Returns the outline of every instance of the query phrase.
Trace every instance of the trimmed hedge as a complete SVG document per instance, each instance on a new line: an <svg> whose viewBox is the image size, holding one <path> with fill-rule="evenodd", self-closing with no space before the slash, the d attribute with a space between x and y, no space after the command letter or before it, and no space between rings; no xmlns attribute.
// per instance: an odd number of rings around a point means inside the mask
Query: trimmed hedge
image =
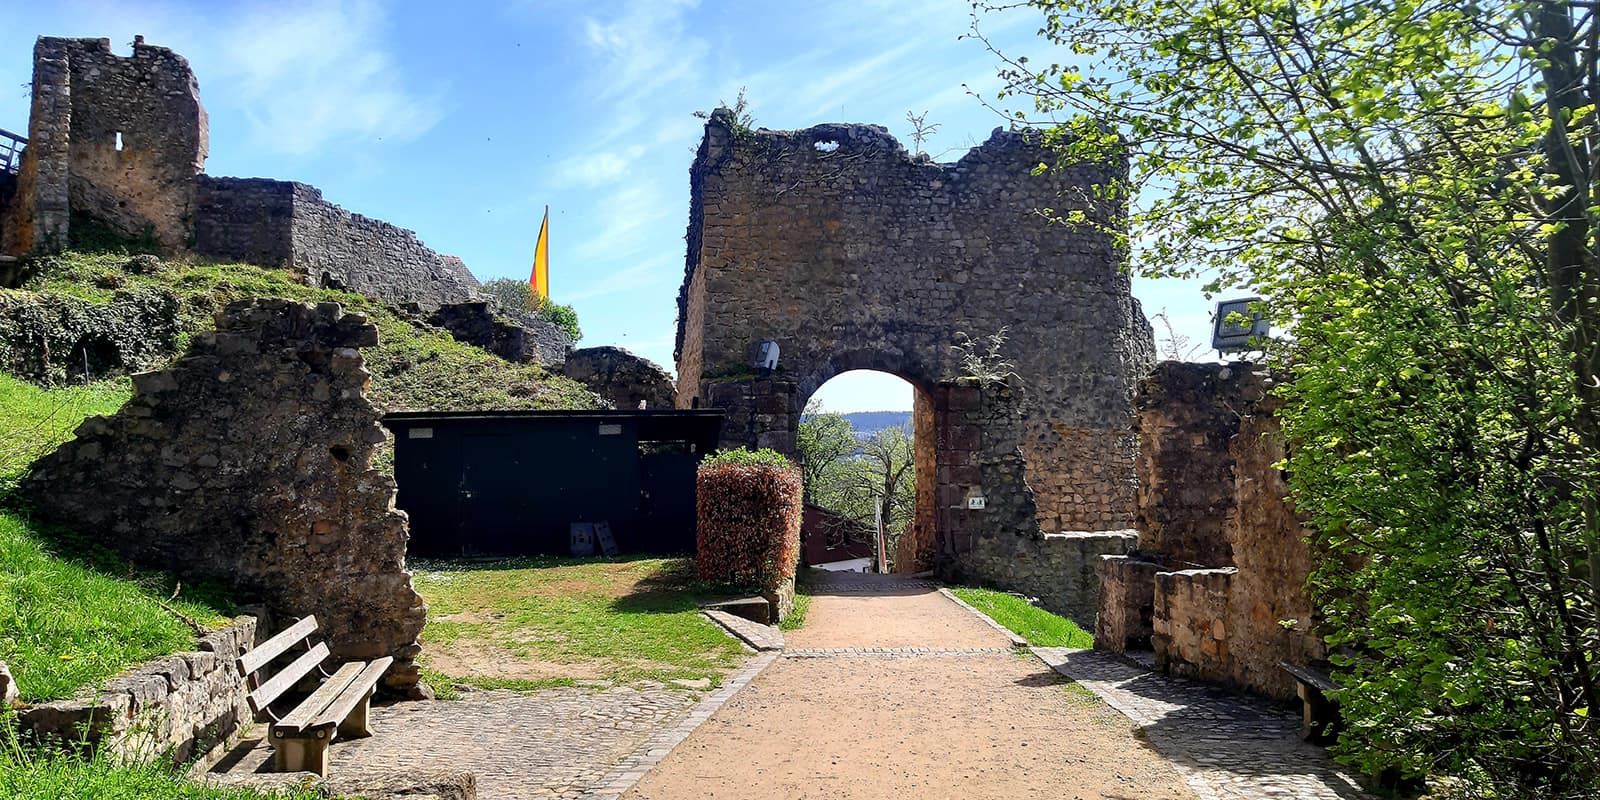
<svg viewBox="0 0 1600 800"><path fill-rule="evenodd" d="M802 504L802 483L799 471L782 456L772 450L751 451L742 448L720 452L706 459L699 468L697 478L697 565L699 577L704 581L753 588L765 594L776 591L794 578L798 566Z"/></svg>

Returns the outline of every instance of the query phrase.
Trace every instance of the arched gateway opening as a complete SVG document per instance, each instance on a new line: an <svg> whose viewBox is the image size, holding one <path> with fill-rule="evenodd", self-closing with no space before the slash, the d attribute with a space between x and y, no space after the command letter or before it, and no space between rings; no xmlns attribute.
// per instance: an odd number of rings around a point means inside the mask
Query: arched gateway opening
<svg viewBox="0 0 1600 800"><path fill-rule="evenodd" d="M856 369L829 380L804 403L797 444L798 460L804 481L805 506L801 548L801 565L831 571L856 572L889 572L903 558L895 548L908 535L913 536L919 510L923 513L923 526L932 530L933 437L929 429L916 436L913 405L918 392L910 383L887 373ZM914 547L905 558L915 559Z"/></svg>
<svg viewBox="0 0 1600 800"><path fill-rule="evenodd" d="M1053 158L1023 133L999 131L951 165L912 157L883 127L830 124L793 132L742 129L725 109L710 117L693 167L686 276L680 292L677 349L680 406L724 409L723 445L767 446L792 455L805 401L827 380L848 370L873 369L903 377L919 390L916 417L929 427L928 527L903 569L935 568L946 579L977 580L1027 592L1057 611L1092 619L1097 555L1131 549L1133 537L1099 535L1131 526L1134 504L1131 387L1153 360L1153 343L1111 237L1091 227L1053 223L1039 210L1082 211L1101 224L1121 224L1122 209L1087 202L1093 186L1126 169L1123 164L1083 164L1035 176L1034 167ZM955 344L999 335L1002 366L964 357Z"/></svg>

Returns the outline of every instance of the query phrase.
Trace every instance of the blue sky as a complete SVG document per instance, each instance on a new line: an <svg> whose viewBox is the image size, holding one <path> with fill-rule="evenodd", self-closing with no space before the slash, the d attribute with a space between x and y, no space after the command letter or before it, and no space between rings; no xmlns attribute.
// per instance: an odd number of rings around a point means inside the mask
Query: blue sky
<svg viewBox="0 0 1600 800"><path fill-rule="evenodd" d="M479 3L342 1L274 2L8 2L0 34L0 127L25 132L33 37L40 35L108 37L124 55L135 33L189 57L210 117L210 174L299 180L318 186L333 203L416 230L434 250L461 256L480 279L527 276L541 213L551 206L551 295L577 308L588 345L619 344L671 368L676 294L683 270L689 168L703 125L692 112L711 109L745 87L757 125L788 130L831 121L880 123L908 141L907 111L924 112L942 127L924 148L941 161L953 160L1005 122L971 95L994 96L996 59L976 41L960 39L973 23L967 0L817 0L805 3L725 0L513 0ZM1179 333L1201 342L1208 336L1208 308L1195 282L1135 282L1148 314L1167 309ZM910 408L910 388L896 379L849 376L824 387L824 404L837 411ZM1021 10L982 19L983 31L1005 50L1041 59L1050 56L1036 35L1038 16Z"/></svg>

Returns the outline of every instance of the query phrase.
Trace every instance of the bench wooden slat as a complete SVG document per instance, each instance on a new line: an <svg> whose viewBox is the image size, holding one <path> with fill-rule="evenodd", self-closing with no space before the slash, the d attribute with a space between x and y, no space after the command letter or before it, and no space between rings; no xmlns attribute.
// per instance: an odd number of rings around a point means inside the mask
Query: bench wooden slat
<svg viewBox="0 0 1600 800"><path fill-rule="evenodd" d="M393 662L393 657L382 657L367 664L337 699L333 700L311 726L341 723L368 694Z"/></svg>
<svg viewBox="0 0 1600 800"><path fill-rule="evenodd" d="M1328 692L1337 691L1342 688L1327 673L1308 667L1303 667L1280 661L1278 666L1296 679L1321 691Z"/></svg>
<svg viewBox="0 0 1600 800"><path fill-rule="evenodd" d="M325 643L318 643L315 647L303 654L291 664L249 694L247 698L253 711L259 713L295 685L329 656L329 649Z"/></svg>
<svg viewBox="0 0 1600 800"><path fill-rule="evenodd" d="M285 717L276 723L277 727L291 728L301 730L310 727L310 723L354 681L360 673L363 666L362 662L350 662L343 665L311 695L303 701Z"/></svg>
<svg viewBox="0 0 1600 800"><path fill-rule="evenodd" d="M300 620L287 629L239 657L236 661L241 677L247 677L279 656L307 637L317 629L317 620L313 614Z"/></svg>

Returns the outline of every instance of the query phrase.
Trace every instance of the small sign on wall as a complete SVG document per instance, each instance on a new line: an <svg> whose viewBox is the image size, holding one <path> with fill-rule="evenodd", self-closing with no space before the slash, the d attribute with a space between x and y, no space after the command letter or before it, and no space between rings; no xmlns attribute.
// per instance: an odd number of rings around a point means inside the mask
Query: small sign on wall
<svg viewBox="0 0 1600 800"><path fill-rule="evenodd" d="M432 439L434 431L432 427L413 427L408 430L408 439Z"/></svg>
<svg viewBox="0 0 1600 800"><path fill-rule="evenodd" d="M598 427L598 435L606 436L609 435L620 435L623 427L619 424L600 424Z"/></svg>
<svg viewBox="0 0 1600 800"><path fill-rule="evenodd" d="M984 510L986 507L986 497L981 495L976 495L967 497L967 510Z"/></svg>

